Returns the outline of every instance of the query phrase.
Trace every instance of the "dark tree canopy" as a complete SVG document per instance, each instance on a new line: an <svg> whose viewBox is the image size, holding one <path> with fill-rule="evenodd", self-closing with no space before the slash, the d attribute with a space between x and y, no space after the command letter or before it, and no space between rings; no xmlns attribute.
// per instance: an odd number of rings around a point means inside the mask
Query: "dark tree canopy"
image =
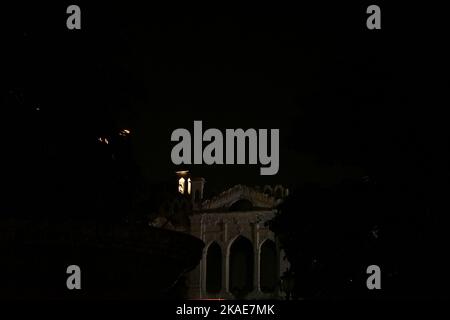
<svg viewBox="0 0 450 320"><path fill-rule="evenodd" d="M278 214L270 223L270 227L277 235L291 264L291 270L295 275L295 286L294 293L297 297L312 298L353 297L392 297L419 296L425 294L432 287L433 269L437 266L417 257L429 257L432 251L439 249L433 244L434 238L433 225L426 219L429 212L425 205L423 195L409 190L396 193L370 181L352 181L327 188L311 185L296 190L278 209ZM368 266L374 264L380 266L382 274L383 291L368 291L366 285L367 276L366 271Z"/></svg>

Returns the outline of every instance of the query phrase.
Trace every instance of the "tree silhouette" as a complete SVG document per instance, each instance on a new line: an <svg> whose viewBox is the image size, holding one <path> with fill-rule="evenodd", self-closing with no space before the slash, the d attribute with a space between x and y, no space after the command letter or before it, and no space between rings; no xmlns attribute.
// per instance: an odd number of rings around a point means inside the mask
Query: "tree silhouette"
<svg viewBox="0 0 450 320"><path fill-rule="evenodd" d="M285 251L295 277L293 297L312 298L336 298L349 297L362 298L401 297L407 295L420 295L425 289L424 284L417 279L422 273L425 262L416 258L424 253L427 244L423 242L425 229L424 222L425 209L419 195L408 194L394 194L370 181L346 181L332 187L327 188L314 185L310 185L297 189L279 206L277 215L269 223L270 229L276 233ZM382 291L369 291L366 286L367 274L367 267L372 264L379 265L383 273Z"/></svg>

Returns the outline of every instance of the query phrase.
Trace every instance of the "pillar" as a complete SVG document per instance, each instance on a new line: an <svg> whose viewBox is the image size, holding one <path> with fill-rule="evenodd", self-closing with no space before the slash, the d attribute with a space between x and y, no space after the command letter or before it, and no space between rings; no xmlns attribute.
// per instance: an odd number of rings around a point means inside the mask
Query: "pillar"
<svg viewBox="0 0 450 320"><path fill-rule="evenodd" d="M254 246L253 244L254 250L254 289L253 291L257 294L261 293L260 284L260 259L259 232L260 227L258 223L254 223L252 226L254 235Z"/></svg>

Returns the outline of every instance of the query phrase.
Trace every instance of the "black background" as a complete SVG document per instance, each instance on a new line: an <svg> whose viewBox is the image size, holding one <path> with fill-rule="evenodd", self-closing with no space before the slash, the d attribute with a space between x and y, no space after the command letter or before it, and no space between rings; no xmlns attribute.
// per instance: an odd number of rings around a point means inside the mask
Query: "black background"
<svg viewBox="0 0 450 320"><path fill-rule="evenodd" d="M103 159L98 154L97 137L111 135L123 128L132 130L131 156L134 167L150 184L170 180L176 168L170 161L170 133L179 126L192 130L193 120L203 120L204 127L227 128L280 128L280 170L277 176L259 177L259 166L200 166L189 169L207 179L207 192L214 193L236 183L251 184L279 183L296 186L312 183L322 186L334 185L344 180L368 176L388 192L406 200L419 196L424 207L419 223L429 227L419 241L424 245L417 255L418 266L412 274L429 284L426 296L445 296L445 286L448 282L447 246L448 240L449 134L445 95L448 88L445 50L447 38L442 8L434 4L380 4L382 12L382 30L366 29L366 3L354 4L300 3L296 5L267 4L241 5L232 8L206 6L192 7L170 5L166 7L131 3L95 5L79 1L82 12L82 30L67 30L65 10L70 3L1 5L2 52L1 159L1 214L6 216L27 215L59 215L63 212L88 212L108 171L101 169Z"/></svg>

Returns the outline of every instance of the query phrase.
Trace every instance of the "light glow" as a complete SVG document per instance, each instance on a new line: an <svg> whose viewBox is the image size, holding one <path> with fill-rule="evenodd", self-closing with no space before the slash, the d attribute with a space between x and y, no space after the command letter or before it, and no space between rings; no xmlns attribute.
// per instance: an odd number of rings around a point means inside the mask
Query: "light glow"
<svg viewBox="0 0 450 320"><path fill-rule="evenodd" d="M182 176L179 180L179 182L178 191L182 194L184 194L184 190L185 180Z"/></svg>

